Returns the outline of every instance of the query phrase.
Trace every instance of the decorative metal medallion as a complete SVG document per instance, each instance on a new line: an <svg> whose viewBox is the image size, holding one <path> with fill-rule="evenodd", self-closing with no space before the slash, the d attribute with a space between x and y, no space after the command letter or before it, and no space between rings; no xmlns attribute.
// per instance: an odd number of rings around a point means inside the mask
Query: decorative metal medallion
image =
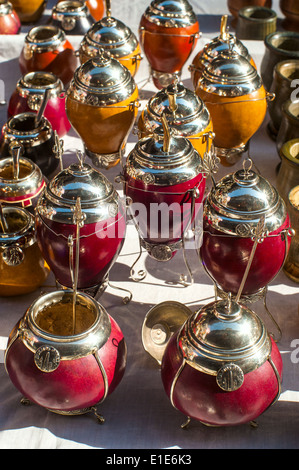
<svg viewBox="0 0 299 470"><path fill-rule="evenodd" d="M74 18L63 18L62 23L62 28L67 31L70 31L74 29L76 25L76 19Z"/></svg>
<svg viewBox="0 0 299 470"><path fill-rule="evenodd" d="M220 388L225 391L234 391L240 388L244 381L244 374L242 370L238 365L231 363L226 364L219 369L217 373L216 380L217 383Z"/></svg>
<svg viewBox="0 0 299 470"><path fill-rule="evenodd" d="M38 369L44 372L52 372L58 368L60 361L60 354L58 350L51 346L43 346L39 347L36 351L34 355L34 362Z"/></svg>
<svg viewBox="0 0 299 470"><path fill-rule="evenodd" d="M242 237L251 237L253 234L253 227L249 224L243 223L241 223L237 225L235 229L237 235L241 236Z"/></svg>
<svg viewBox="0 0 299 470"><path fill-rule="evenodd" d="M153 174L149 173L145 173L142 177L142 181L146 184L154 184L155 182L155 176Z"/></svg>
<svg viewBox="0 0 299 470"><path fill-rule="evenodd" d="M108 212L111 217L116 217L118 213L118 207L117 203L113 202L109 204L108 205Z"/></svg>
<svg viewBox="0 0 299 470"><path fill-rule="evenodd" d="M43 99L43 95L41 94L31 94L33 95L29 95L27 99L27 103L29 108L34 111L38 111L42 103Z"/></svg>
<svg viewBox="0 0 299 470"><path fill-rule="evenodd" d="M16 246L12 246L5 249L2 255L3 259L4 262L9 266L16 266L20 265L23 261L25 256L24 253L20 247Z"/></svg>

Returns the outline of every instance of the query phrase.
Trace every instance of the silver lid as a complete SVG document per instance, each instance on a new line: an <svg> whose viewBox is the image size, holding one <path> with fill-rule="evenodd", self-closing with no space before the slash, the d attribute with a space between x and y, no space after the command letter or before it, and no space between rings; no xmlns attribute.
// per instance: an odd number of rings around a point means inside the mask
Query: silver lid
<svg viewBox="0 0 299 470"><path fill-rule="evenodd" d="M155 184L159 186L168 186L182 183L192 179L202 172L202 160L200 156L188 139L178 136L174 136L163 118L163 126L156 129L153 137L140 139L128 156L126 162L126 173L130 176L137 180L141 180L147 184Z"/></svg>
<svg viewBox="0 0 299 470"><path fill-rule="evenodd" d="M144 14L144 17L151 22L161 26L174 28L175 27L187 27L197 22L197 18L191 6L187 0L153 0L150 5L146 10Z"/></svg>
<svg viewBox="0 0 299 470"><path fill-rule="evenodd" d="M223 15L221 20L220 33L217 37L214 38L206 44L201 52L200 57L200 61L203 67L207 66L214 58L218 57L222 53L231 50L236 51L240 55L244 57L249 61L252 60L248 50L244 44L232 34L228 32L227 27L227 15Z"/></svg>
<svg viewBox="0 0 299 470"><path fill-rule="evenodd" d="M207 43L204 47L202 53L201 59L204 65L206 65L221 54L229 50L233 50L237 52L240 56L245 57L248 61L252 60L248 50L245 45L232 34L227 32L227 36L224 37L220 35L216 37Z"/></svg>
<svg viewBox="0 0 299 470"><path fill-rule="evenodd" d="M87 61L76 70L73 78L67 92L67 96L72 96L72 98L82 103L99 107L114 104L125 100L132 95L136 88L135 82L128 69L117 60L113 58L107 53L102 50L100 55Z"/></svg>
<svg viewBox="0 0 299 470"><path fill-rule="evenodd" d="M19 158L18 165L18 176L14 179L14 161L13 157L9 157L0 160L0 200L4 201L8 198L15 198L34 194L41 186L44 180L42 173L39 167L29 159L23 157Z"/></svg>
<svg viewBox="0 0 299 470"><path fill-rule="evenodd" d="M285 203L274 186L266 179L249 168L243 168L243 169L222 178L210 192L204 203L204 216L209 222L210 226L225 233L235 235L242 237L250 237L254 235L256 227L263 215L265 218L264 228L265 232L272 232L278 229L284 222L287 216Z"/></svg>
<svg viewBox="0 0 299 470"><path fill-rule="evenodd" d="M165 113L168 122L171 128L179 135L186 137L197 134L206 129L210 121L210 114L204 102L192 91L187 88L181 83L175 83L168 86L157 93L149 100L143 114L144 124L147 129L152 132L162 123L162 114Z"/></svg>
<svg viewBox="0 0 299 470"><path fill-rule="evenodd" d="M247 59L236 52L232 50L228 50L223 52L210 62L203 71L201 78L199 79L198 86L205 91L208 92L225 96L233 96L231 97L247 95L261 88L262 84L262 81L255 67L253 67Z"/></svg>
<svg viewBox="0 0 299 470"><path fill-rule="evenodd" d="M34 27L29 31L25 37L25 46L30 48L38 52L41 51L48 50L46 51L54 50L61 44L65 42L66 38L65 34L63 30L53 25L43 25Z"/></svg>
<svg viewBox="0 0 299 470"><path fill-rule="evenodd" d="M177 340L178 347L183 357L189 365L206 374L215 375L218 385L226 391L235 390L241 386L244 379L244 375L258 368L267 360L271 353L271 340L261 319L252 311L246 307L228 299L210 303L191 316L186 322L178 335Z"/></svg>
<svg viewBox="0 0 299 470"><path fill-rule="evenodd" d="M119 59L130 54L135 51L138 45L138 41L135 35L128 26L119 20L109 16L108 15L93 25L85 35L80 45L80 51L89 56L94 57L98 55L100 48L110 53L114 58Z"/></svg>
<svg viewBox="0 0 299 470"><path fill-rule="evenodd" d="M37 212L42 218L66 224L74 224L73 219L76 202L79 196L81 203L81 208L84 218L84 223L87 224L103 221L116 216L119 210L119 196L113 185L102 173L85 163L76 163L71 165L53 178L48 184L38 202L36 209Z"/></svg>

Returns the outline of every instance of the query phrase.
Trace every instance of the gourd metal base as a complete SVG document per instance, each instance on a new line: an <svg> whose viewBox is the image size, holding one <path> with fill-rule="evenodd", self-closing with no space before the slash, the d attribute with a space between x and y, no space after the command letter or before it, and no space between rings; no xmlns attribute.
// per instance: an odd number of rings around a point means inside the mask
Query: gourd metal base
<svg viewBox="0 0 299 470"><path fill-rule="evenodd" d="M93 412L96 418L100 424L104 424L105 422L105 418L101 415L98 412L96 406L92 406L92 407L85 408L83 409L70 411L66 411L54 410L46 408L47 410L56 414L58 414L66 416L76 416L86 414L92 412ZM33 404L30 400L25 397L22 397L20 401L21 405L26 406Z"/></svg>
<svg viewBox="0 0 299 470"><path fill-rule="evenodd" d="M248 143L236 148L225 148L215 147L215 153L220 159L221 163L225 166L231 166L237 163L242 157L244 153L248 151L249 145L249 141Z"/></svg>
<svg viewBox="0 0 299 470"><path fill-rule="evenodd" d="M180 426L182 430L188 429L189 426L191 422L191 419L188 415L186 418L186 421ZM213 425L200 421L199 422L199 423L207 427L220 428L224 426L217 425ZM257 429L258 427L258 423L255 421L249 421L249 423L248 423L252 428Z"/></svg>
<svg viewBox="0 0 299 470"><path fill-rule="evenodd" d="M178 242L173 244L157 244L145 242L139 235L139 253L136 259L130 269L130 277L133 281L138 282L144 280L147 274L146 270L144 269L139 270L136 276L135 271L135 267L140 259L142 255L142 248L145 248L148 254L154 259L160 262L165 262L169 261L172 257L174 252L180 249L183 249L183 254L185 265L187 269L189 277L189 282L188 277L185 273L180 275L180 282L186 287L193 284L194 282L193 274L190 267L186 257L185 242L184 238Z"/></svg>
<svg viewBox="0 0 299 470"><path fill-rule="evenodd" d="M113 153L109 154L102 154L93 152L89 150L85 147L85 152L88 157L89 157L96 168L108 169L113 167L117 165L120 161L120 152Z"/></svg>
<svg viewBox="0 0 299 470"><path fill-rule="evenodd" d="M150 72L151 78L152 78L154 83L157 87L164 88L173 83L176 81L180 80L181 75L181 71L173 72L175 73L160 72L150 68Z"/></svg>

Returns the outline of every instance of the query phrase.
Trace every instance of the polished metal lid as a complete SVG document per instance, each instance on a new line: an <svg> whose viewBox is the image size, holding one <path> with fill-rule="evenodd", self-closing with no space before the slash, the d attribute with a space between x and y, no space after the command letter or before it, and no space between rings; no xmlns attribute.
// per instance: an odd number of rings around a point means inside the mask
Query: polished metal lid
<svg viewBox="0 0 299 470"><path fill-rule="evenodd" d="M188 139L180 136L174 136L173 131L169 128L165 116L163 119L163 126L156 129L153 136L148 138L140 139L128 156L126 162L126 173L135 179L140 180L148 184L155 184L161 186L168 186L185 182L195 177L202 172L202 160L200 156Z"/></svg>
<svg viewBox="0 0 299 470"><path fill-rule="evenodd" d="M200 55L200 61L203 67L207 66L214 58L218 57L222 53L231 50L235 51L241 56L245 57L248 61L252 60L248 50L244 44L232 34L228 32L227 27L227 15L224 15L221 21L220 34L207 43L204 47Z"/></svg>
<svg viewBox="0 0 299 470"><path fill-rule="evenodd" d="M216 376L217 384L226 391L236 390L243 384L244 375L260 367L269 357L271 353L271 340L261 319L250 309L229 299L211 302L189 317L179 333L177 339L178 347L187 364L204 373Z"/></svg>
<svg viewBox="0 0 299 470"><path fill-rule="evenodd" d="M186 27L191 25L197 22L197 18L190 3L186 0L153 0L150 5L146 10L143 16L148 20L158 25L166 27Z"/></svg>
<svg viewBox="0 0 299 470"><path fill-rule="evenodd" d="M108 53L101 50L100 55L87 61L76 70L73 78L67 92L67 96L71 95L74 99L83 103L95 106L105 106L123 101L132 95L136 88L135 82L131 74L128 69L115 59Z"/></svg>
<svg viewBox="0 0 299 470"><path fill-rule="evenodd" d="M135 35L130 28L121 21L111 16L110 8L108 4L108 10L106 10L106 16L94 24L85 35L80 45L82 52L92 56L96 56L101 48L111 53L112 56L118 59L132 53L138 47L138 41Z"/></svg>
<svg viewBox="0 0 299 470"><path fill-rule="evenodd" d="M212 227L223 232L244 237L249 237L254 235L256 227L261 217L265 217L264 228L265 232L272 232L280 227L284 222L287 216L286 206L275 187L266 179L252 170L251 165L246 168L247 162L246 162L243 169L222 178L210 192L204 203L204 214Z"/></svg>
<svg viewBox="0 0 299 470"><path fill-rule="evenodd" d="M106 220L117 215L119 211L119 196L112 183L101 173L86 163L81 162L79 163L74 163L54 177L48 184L38 202L36 209L37 213L44 218L54 221L67 224L73 224L73 217L77 199L79 196L85 224L94 223Z"/></svg>
<svg viewBox="0 0 299 470"><path fill-rule="evenodd" d="M198 82L198 87L208 92L230 97L247 95L261 88L262 84L262 81L255 67L244 57L233 50L228 50L221 53L207 65L203 72L201 77Z"/></svg>
<svg viewBox="0 0 299 470"><path fill-rule="evenodd" d="M165 349L172 335L177 332L192 313L192 311L185 305L179 302L173 301L164 301L152 307L146 315L142 327L142 341L144 349L160 364L162 360Z"/></svg>
<svg viewBox="0 0 299 470"><path fill-rule="evenodd" d="M204 102L192 91L187 88L181 83L173 83L156 93L148 102L143 116L145 128L153 132L155 128L161 125L162 114L165 113L168 122L171 128L175 130L177 134L186 137L197 134L207 128L210 121L210 114Z"/></svg>

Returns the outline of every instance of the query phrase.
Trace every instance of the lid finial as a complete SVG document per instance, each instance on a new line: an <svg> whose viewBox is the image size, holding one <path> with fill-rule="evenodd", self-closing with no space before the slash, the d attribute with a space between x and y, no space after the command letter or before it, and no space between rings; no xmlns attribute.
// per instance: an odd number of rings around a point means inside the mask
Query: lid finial
<svg viewBox="0 0 299 470"><path fill-rule="evenodd" d="M111 0L105 0L106 13L106 17L110 18L111 16Z"/></svg>
<svg viewBox="0 0 299 470"><path fill-rule="evenodd" d="M223 15L221 19L220 34L220 36L223 41L227 41L228 37L228 32L227 23L228 15Z"/></svg>

